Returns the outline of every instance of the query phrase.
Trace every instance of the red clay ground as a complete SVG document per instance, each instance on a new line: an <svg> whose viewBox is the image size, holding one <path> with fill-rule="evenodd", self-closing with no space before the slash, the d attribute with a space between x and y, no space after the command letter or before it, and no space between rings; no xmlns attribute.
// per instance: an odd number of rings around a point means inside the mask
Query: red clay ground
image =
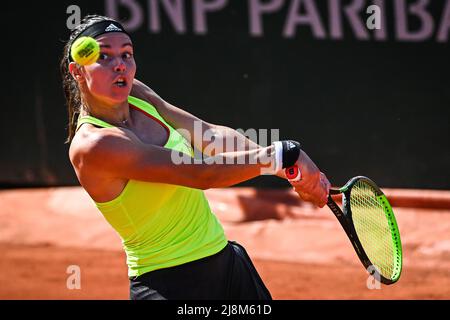
<svg viewBox="0 0 450 320"><path fill-rule="evenodd" d="M435 209L424 209L426 201L416 201L422 209L399 207L394 208L401 232L404 252L404 268L400 282L391 286L382 286L380 290L369 290L366 285L367 276L339 225L328 209L317 210L299 202L292 192L280 191L259 191L248 189L228 189L224 190L210 190L206 192L213 210L222 222L228 237L245 245L257 268L275 299L450 299L450 210L447 206L448 192L429 192L428 204ZM80 188L57 188L47 189L0 191L0 253L0 299L128 299L128 282L126 274L125 256L121 249L120 240ZM66 282L69 275L66 271L69 265L78 265L81 270L81 289L67 289ZM392 202L403 201L406 197L405 191L390 190Z"/></svg>
<svg viewBox="0 0 450 320"><path fill-rule="evenodd" d="M3 257L0 261L0 284L1 282L0 299L128 299L128 282L126 277L125 256L121 252L85 249L38 246L0 245ZM255 265L275 299L449 299L450 274L448 269L436 269L432 271L425 268L410 268L406 269L400 282L393 286L382 286L380 290L370 290L365 286L367 278L360 266L346 265L318 265L303 263L289 263L255 259ZM74 264L79 265L82 271L81 282L81 289L66 289L67 267Z"/></svg>

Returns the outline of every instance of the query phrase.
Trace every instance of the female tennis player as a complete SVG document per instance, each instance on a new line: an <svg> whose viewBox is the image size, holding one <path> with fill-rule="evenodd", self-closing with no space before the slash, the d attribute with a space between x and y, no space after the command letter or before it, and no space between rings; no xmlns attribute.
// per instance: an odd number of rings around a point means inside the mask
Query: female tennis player
<svg viewBox="0 0 450 320"><path fill-rule="evenodd" d="M295 189L303 199L322 207L326 204L329 182L296 141L277 141L268 147L261 147L233 129L208 123L165 101L146 85L135 79L136 65L133 56L133 44L129 35L118 21L102 16L86 16L78 27L72 31L61 62L61 70L69 117L69 156L80 183L121 238L127 259L131 299L271 299L271 296L243 247L234 241L228 241L221 225L209 206L203 190L218 187L227 187L255 177L268 170L280 177L286 178L282 169L295 164L301 168L302 179L295 184ZM81 36L90 36L97 40L101 47L99 59L93 64L81 66L70 60L71 44ZM195 122L201 124L202 132L211 132L216 139L234 139L238 142L232 150L216 153L206 146L212 141L193 140ZM174 155L194 156L194 147L202 151L205 156L200 163L175 163ZM245 163L238 163L238 158L246 158Z"/></svg>

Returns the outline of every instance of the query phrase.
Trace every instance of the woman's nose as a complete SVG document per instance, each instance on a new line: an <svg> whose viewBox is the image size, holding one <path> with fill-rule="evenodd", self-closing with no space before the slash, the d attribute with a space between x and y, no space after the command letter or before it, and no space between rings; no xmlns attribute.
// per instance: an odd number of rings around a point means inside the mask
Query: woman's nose
<svg viewBox="0 0 450 320"><path fill-rule="evenodd" d="M114 67L114 71L117 72L124 72L126 68L124 61L120 58L117 58L115 61Z"/></svg>

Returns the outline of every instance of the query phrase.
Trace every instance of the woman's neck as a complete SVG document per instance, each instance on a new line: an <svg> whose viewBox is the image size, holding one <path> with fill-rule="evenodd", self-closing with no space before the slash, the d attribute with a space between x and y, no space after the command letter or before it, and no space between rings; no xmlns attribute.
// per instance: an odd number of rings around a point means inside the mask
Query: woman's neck
<svg viewBox="0 0 450 320"><path fill-rule="evenodd" d="M88 115L92 116L113 125L124 126L130 126L132 121L128 101L125 101L118 104L109 104L97 100L92 97L84 97L84 101L81 113L81 116Z"/></svg>

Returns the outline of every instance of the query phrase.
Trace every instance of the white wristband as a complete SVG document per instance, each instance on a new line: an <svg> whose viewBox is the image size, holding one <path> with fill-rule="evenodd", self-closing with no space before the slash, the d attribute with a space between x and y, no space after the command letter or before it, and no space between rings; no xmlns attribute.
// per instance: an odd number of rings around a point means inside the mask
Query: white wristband
<svg viewBox="0 0 450 320"><path fill-rule="evenodd" d="M276 141L272 143L274 144L275 150L274 156L275 155L274 163L273 167L274 167L275 174L282 169L282 163L283 147L281 141Z"/></svg>

